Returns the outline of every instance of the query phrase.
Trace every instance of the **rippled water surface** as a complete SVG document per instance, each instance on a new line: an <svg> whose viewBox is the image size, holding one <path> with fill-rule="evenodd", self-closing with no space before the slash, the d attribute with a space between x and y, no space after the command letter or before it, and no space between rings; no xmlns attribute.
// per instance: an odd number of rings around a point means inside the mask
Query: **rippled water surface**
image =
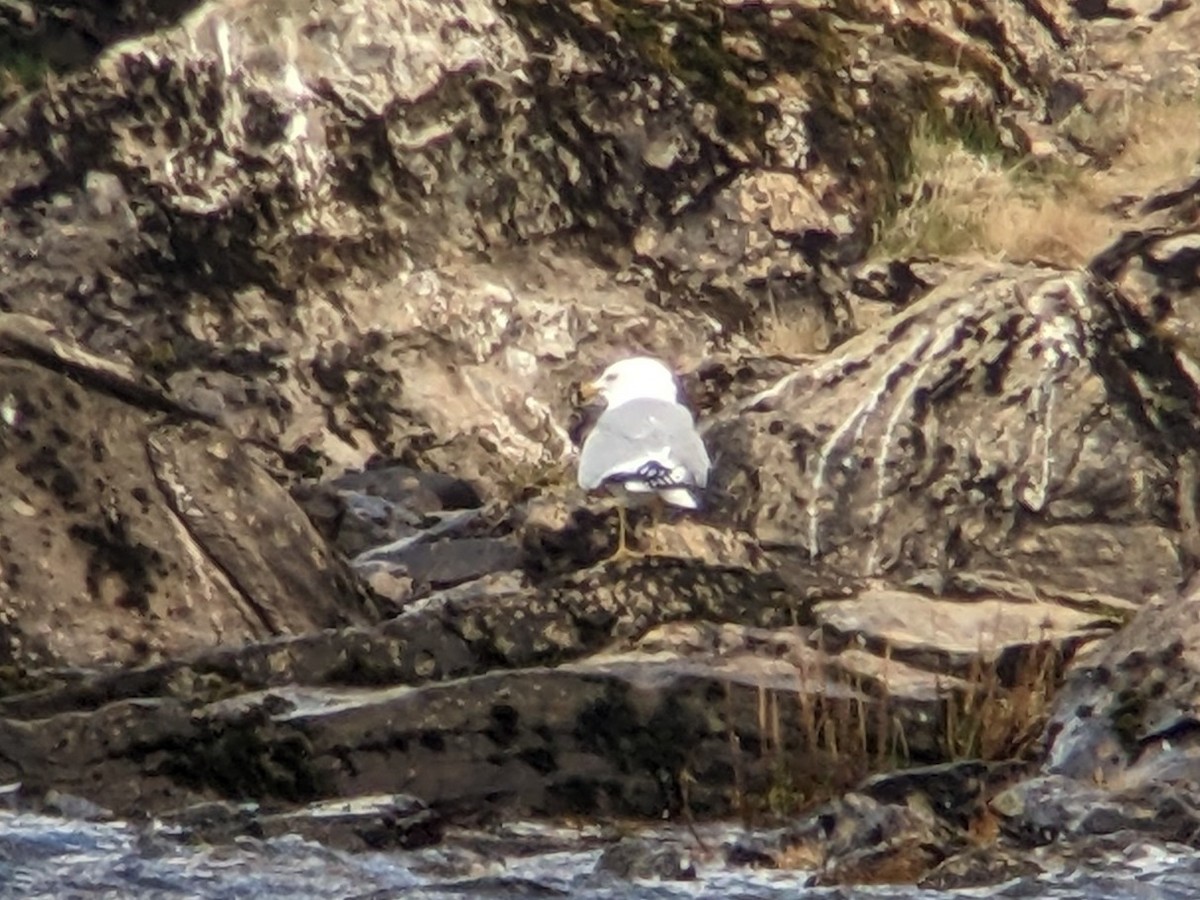
<svg viewBox="0 0 1200 900"><path fill-rule="evenodd" d="M943 893L905 888L804 888L805 873L735 870L700 865L695 882L626 881L593 872L601 850L560 851L504 862L450 844L412 853L347 854L294 838L243 842L219 847L188 846L168 837L119 824L78 822L27 814L0 814L0 898L290 898L414 898L479 898L483 900L566 897L588 900L629 900L635 898L670 900L782 900L786 898L865 898L923 900L976 897L1169 900L1200 897L1200 855L1186 848L1140 844L1095 868L1074 868L1055 875L1015 880L994 888Z"/></svg>

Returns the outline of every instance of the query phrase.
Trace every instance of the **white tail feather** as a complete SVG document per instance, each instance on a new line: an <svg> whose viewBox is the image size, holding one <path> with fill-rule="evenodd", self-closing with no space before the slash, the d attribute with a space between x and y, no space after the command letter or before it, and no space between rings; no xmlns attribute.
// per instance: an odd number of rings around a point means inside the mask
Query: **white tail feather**
<svg viewBox="0 0 1200 900"><path fill-rule="evenodd" d="M665 502L674 506L689 509L698 509L699 505L694 495L689 489L683 488L672 488L659 491L659 495Z"/></svg>

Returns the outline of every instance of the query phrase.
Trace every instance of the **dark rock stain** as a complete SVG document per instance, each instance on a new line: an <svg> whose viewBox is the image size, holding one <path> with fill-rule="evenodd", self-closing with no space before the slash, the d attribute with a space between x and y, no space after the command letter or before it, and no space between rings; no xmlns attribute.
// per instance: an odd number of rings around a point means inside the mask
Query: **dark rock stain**
<svg viewBox="0 0 1200 900"><path fill-rule="evenodd" d="M496 744L502 747L511 745L519 735L519 715L515 708L507 704L499 704L492 707L489 717L491 723L484 733Z"/></svg>
<svg viewBox="0 0 1200 900"><path fill-rule="evenodd" d="M548 775L558 770L558 764L553 754L546 747L534 747L524 749L517 754L517 758L532 768L541 775Z"/></svg>
<svg viewBox="0 0 1200 900"><path fill-rule="evenodd" d="M76 508L74 501L80 490L80 484L75 474L59 459L57 448L46 443L28 458L17 465L17 471L28 478L36 485L51 492L67 509Z"/></svg>
<svg viewBox="0 0 1200 900"><path fill-rule="evenodd" d="M163 560L159 551L131 538L125 518L119 516L106 521L102 526L75 523L67 530L71 537L91 546L93 551L88 560L87 583L89 590L94 594L98 593L100 576L107 573L116 573L122 580L127 588L117 599L117 605L142 613L148 612L150 596L154 590L156 574L161 574Z"/></svg>
<svg viewBox="0 0 1200 900"><path fill-rule="evenodd" d="M436 753L440 753L445 752L446 748L445 739L443 735L435 731L423 731L417 739L421 747Z"/></svg>
<svg viewBox="0 0 1200 900"><path fill-rule="evenodd" d="M277 798L293 802L307 802L329 792L328 780L314 768L312 747L302 734L281 730L270 723L264 711L256 710L236 720L203 720L190 738L170 741L160 748L146 747L147 754L157 749L167 756L159 770L188 787L201 789L206 788L232 799L261 798Z"/></svg>

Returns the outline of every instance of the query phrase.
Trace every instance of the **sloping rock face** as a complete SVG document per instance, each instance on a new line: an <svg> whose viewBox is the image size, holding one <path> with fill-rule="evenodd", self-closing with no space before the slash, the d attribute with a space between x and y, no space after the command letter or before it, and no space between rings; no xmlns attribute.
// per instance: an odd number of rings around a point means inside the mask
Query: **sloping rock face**
<svg viewBox="0 0 1200 900"><path fill-rule="evenodd" d="M0 118L0 483L2 656L11 684L0 701L0 778L79 794L119 812L175 812L226 799L263 801L273 834L296 805L360 796L372 842L403 843L388 822L414 822L413 841L437 839L439 816L792 813L880 768L961 758L1030 759L1058 677L1073 664L1049 740L1051 789L1116 747L1108 766L1129 776L1151 742L1170 756L1190 722L1186 652L1149 659L1151 702L1111 691L1105 675L1157 636L1152 609L1187 618L1177 590L1193 574L1196 545L1195 183L1169 186L1130 213L1132 230L1081 270L980 261L862 260L874 229L892 213L922 119L1001 152L1021 153L1081 102L1104 80L1088 65L1086 26L1064 6L999 2L742 4L449 2L246 4L214 0L21 98ZM711 508L693 520L641 521L639 541L662 558L610 563L612 514L572 489L572 382L633 351L663 355L683 371L715 459ZM861 789L818 816L802 840L839 826L823 857L830 880L911 879L965 851L964 830L991 813L1027 839L1020 797L989 813L985 800L1014 770L971 762ZM764 357L747 335L780 307L809 310L826 342L820 357ZM1114 801L1121 829L1140 821L1136 798ZM1093 738L1071 730L1087 717L1110 723ZM1129 632L1098 641L1141 609ZM964 786L937 792L946 771Z"/></svg>
<svg viewBox="0 0 1200 900"><path fill-rule="evenodd" d="M1012 267L978 268L946 280L889 322L889 328L866 333L749 400L711 434L727 462L720 482L735 520L768 544L862 574L927 574L937 581L994 577L1034 595L1126 603L1181 581L1178 541L1180 498L1178 472L1196 437L1190 419L1148 423L1147 406L1192 403L1194 387L1167 353L1145 354L1150 325L1131 321L1119 298L1089 275ZM1155 396L1146 397L1133 386L1153 378Z"/></svg>
<svg viewBox="0 0 1200 900"><path fill-rule="evenodd" d="M2 609L5 665L47 666L62 662L131 663L231 641L236 643L375 619L374 605L343 562L337 559L286 491L252 463L232 434L178 407L133 371L98 358L55 336L40 320L0 313L0 391L4 418L0 430L0 531L3 550Z"/></svg>
<svg viewBox="0 0 1200 900"><path fill-rule="evenodd" d="M1060 694L1051 725L1047 772L1110 785L1118 790L1175 780L1196 780L1197 671L1194 638L1198 617L1197 594L1194 584L1182 596L1145 607L1124 631L1080 658Z"/></svg>

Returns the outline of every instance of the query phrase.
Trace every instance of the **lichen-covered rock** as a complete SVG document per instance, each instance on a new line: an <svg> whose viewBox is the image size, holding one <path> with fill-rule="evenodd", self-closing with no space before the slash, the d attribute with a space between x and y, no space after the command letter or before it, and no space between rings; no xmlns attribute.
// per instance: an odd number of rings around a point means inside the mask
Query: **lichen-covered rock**
<svg viewBox="0 0 1200 900"><path fill-rule="evenodd" d="M984 811L986 796L1007 776L1009 768L970 761L919 768L869 779L854 790L819 807L783 831L762 850L777 865L813 871L811 885L911 883L967 845L966 832Z"/></svg>
<svg viewBox="0 0 1200 900"><path fill-rule="evenodd" d="M1122 631L1078 657L1057 699L1048 733L1047 771L1117 788L1196 779L1200 769L1200 750L1194 737L1200 718L1200 667L1195 650L1200 618L1200 597L1194 584L1180 596L1148 605Z"/></svg>
<svg viewBox="0 0 1200 900"><path fill-rule="evenodd" d="M1123 832L1138 833L1184 844L1195 844L1200 837L1200 814L1197 810L1195 784L1165 786L1145 784L1114 791L1057 775L1049 775L1025 781L998 794L991 802L991 808L1001 816L1001 828L1026 845L1042 845L1061 839L1075 839Z"/></svg>
<svg viewBox="0 0 1200 900"><path fill-rule="evenodd" d="M617 331L659 353L699 355L715 324L696 314L678 313L652 325L639 288L619 285L574 253L528 244L573 224L563 199L557 148L536 138L546 119L528 88L532 60L519 32L490 3L411 3L353 11L336 3L319 12L325 27L312 31L309 4L286 4L276 11L220 3L204 4L176 26L112 48L90 69L55 82L7 112L0 132L6 229L15 237L0 265L0 290L8 306L56 321L103 355L117 354L158 375L175 396L220 418L275 470L305 473L360 466L376 451L483 478L495 490L510 468L560 459L567 449L565 360L593 336ZM462 255L495 249L497 258L487 263ZM564 308L562 296L578 298L578 309ZM582 356L598 364L605 349Z"/></svg>

